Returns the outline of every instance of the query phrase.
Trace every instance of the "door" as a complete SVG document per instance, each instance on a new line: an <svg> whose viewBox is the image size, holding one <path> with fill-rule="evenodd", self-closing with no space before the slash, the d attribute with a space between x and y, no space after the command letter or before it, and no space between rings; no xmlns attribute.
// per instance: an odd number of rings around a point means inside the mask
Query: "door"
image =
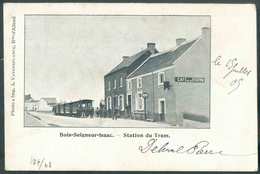
<svg viewBox="0 0 260 174"><path fill-rule="evenodd" d="M161 121L165 121L165 101L164 100L160 100L160 117Z"/></svg>
<svg viewBox="0 0 260 174"><path fill-rule="evenodd" d="M128 103L127 101L128 104L128 106L127 111L129 115L131 112L131 95L128 95L128 99L127 97Z"/></svg>
<svg viewBox="0 0 260 174"><path fill-rule="evenodd" d="M114 113L117 108L117 96L113 97L113 107Z"/></svg>

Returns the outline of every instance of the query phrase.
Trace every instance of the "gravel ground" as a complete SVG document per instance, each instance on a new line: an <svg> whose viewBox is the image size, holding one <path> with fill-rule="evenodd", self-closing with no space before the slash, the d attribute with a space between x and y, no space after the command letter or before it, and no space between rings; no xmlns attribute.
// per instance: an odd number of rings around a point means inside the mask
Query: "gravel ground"
<svg viewBox="0 0 260 174"><path fill-rule="evenodd" d="M160 122L152 122L137 120L125 119L121 119L113 120L110 118L99 118L95 117L91 119L92 118L79 118L64 116L57 116L50 113L30 112L25 114L25 126L40 127L44 126L57 127L174 127L172 125Z"/></svg>

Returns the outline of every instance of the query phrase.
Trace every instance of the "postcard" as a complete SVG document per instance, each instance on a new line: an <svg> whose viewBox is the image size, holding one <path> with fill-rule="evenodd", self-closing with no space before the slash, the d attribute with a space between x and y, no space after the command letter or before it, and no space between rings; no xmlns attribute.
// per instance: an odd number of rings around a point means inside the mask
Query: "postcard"
<svg viewBox="0 0 260 174"><path fill-rule="evenodd" d="M4 8L4 53L5 97L5 170L74 171L254 171L258 170L257 137L257 92L256 9L253 4L205 4L111 3L5 3Z"/></svg>

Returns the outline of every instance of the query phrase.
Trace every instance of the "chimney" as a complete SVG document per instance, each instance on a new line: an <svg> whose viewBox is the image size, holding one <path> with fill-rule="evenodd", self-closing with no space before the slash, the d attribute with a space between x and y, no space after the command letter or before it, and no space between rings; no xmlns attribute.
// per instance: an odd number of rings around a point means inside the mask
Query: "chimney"
<svg viewBox="0 0 260 174"><path fill-rule="evenodd" d="M156 49L155 46L157 44L150 42L148 43L147 44L147 48L152 52L150 53L154 54Z"/></svg>
<svg viewBox="0 0 260 174"><path fill-rule="evenodd" d="M184 38L177 38L176 41L176 45L179 46L187 40Z"/></svg>
<svg viewBox="0 0 260 174"><path fill-rule="evenodd" d="M208 27L202 27L201 32L202 32L201 35L202 33L202 38L206 38L210 36L210 28Z"/></svg>
<svg viewBox="0 0 260 174"><path fill-rule="evenodd" d="M129 58L129 56L123 56L122 59L125 60Z"/></svg>

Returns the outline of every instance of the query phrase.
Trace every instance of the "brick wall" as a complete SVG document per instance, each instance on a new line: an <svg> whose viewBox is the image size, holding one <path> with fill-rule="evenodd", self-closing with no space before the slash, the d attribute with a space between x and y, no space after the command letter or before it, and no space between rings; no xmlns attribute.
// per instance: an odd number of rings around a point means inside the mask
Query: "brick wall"
<svg viewBox="0 0 260 174"><path fill-rule="evenodd" d="M104 78L105 94L105 102L107 105L107 97L110 96L112 97L112 110L114 109L113 106L114 106L113 99L114 96L123 95L124 95L124 105L126 105L126 74L127 74L125 69L124 69L117 72L107 76ZM120 80L121 76L123 79L123 85L124 86L120 87ZM116 78L116 84L117 82L116 89L114 89L114 81ZM110 80L110 89L109 91L108 84Z"/></svg>

